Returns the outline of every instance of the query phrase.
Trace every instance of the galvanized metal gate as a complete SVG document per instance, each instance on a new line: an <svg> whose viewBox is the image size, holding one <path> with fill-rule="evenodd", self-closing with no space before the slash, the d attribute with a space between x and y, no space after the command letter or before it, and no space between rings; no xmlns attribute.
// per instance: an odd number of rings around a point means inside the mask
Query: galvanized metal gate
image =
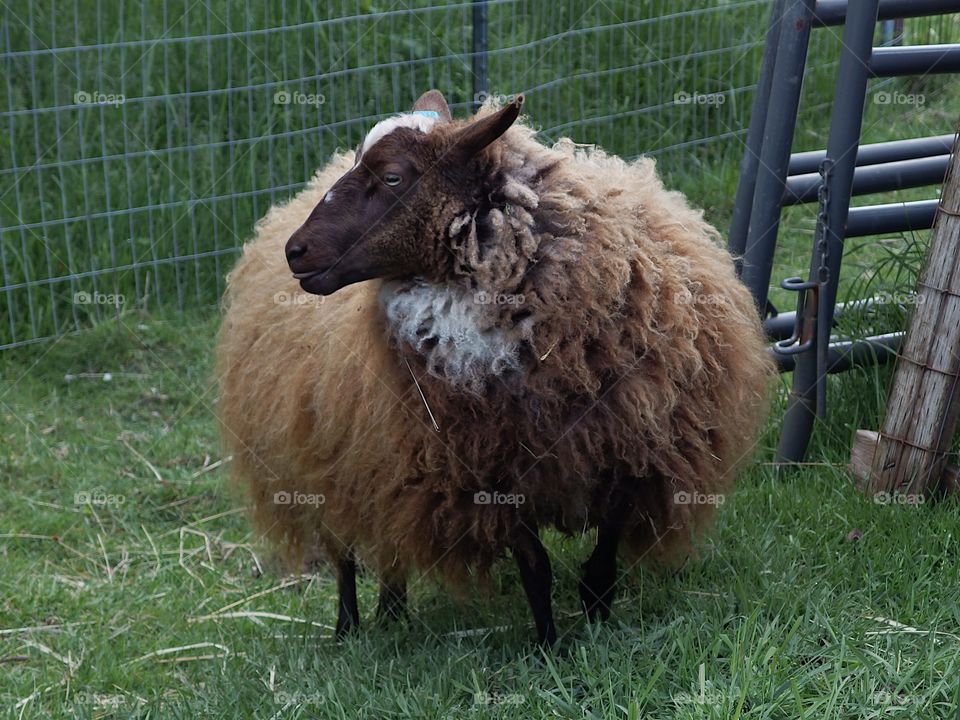
<svg viewBox="0 0 960 720"><path fill-rule="evenodd" d="M781 371L793 371L792 388L778 447L778 460L788 463L803 460L816 418L826 413L826 375L860 364L884 361L896 353L902 333L890 333L852 342L832 339L835 318L844 310L836 303L845 238L931 228L938 201L934 200L850 208L851 196L942 183L948 164L953 134L860 146L860 135L869 78L960 72L960 44L901 47L872 47L877 20L931 15L960 11L960 0L857 0L776 0L771 17L729 234L729 248L738 258L738 273L755 298ZM811 32L817 27L844 26L827 150L790 155ZM779 314L767 299L783 206L817 201L819 205L808 278L784 278L780 287L797 293L797 311Z"/></svg>

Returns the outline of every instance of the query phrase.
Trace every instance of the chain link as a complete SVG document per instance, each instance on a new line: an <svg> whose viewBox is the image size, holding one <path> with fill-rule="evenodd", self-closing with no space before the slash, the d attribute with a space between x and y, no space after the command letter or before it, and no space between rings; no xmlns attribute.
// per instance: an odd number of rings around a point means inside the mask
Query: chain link
<svg viewBox="0 0 960 720"><path fill-rule="evenodd" d="M817 239L816 243L820 258L817 280L821 286L821 292L829 279L829 269L828 265L829 255L828 232L829 228L830 178L833 169L834 161L826 156L819 166L819 170L822 180L818 193L819 207L817 229Z"/></svg>

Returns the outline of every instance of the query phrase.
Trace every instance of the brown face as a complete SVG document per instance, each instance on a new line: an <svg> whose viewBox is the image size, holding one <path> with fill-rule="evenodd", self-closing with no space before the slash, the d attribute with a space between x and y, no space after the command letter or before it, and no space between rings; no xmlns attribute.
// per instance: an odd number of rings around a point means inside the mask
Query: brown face
<svg viewBox="0 0 960 720"><path fill-rule="evenodd" d="M388 241L400 230L414 230L417 224L414 212L419 197L420 183L425 169L423 160L403 151L401 142L416 143L414 130L403 128L395 131L364 154L361 160L333 186L287 243L286 254L289 266L305 291L325 296L348 284L372 278L415 271L415 257L409 257L397 243Z"/></svg>
<svg viewBox="0 0 960 720"><path fill-rule="evenodd" d="M452 121L445 101L438 91L430 91L420 98L414 108L415 113L383 122L369 134L359 150L357 164L332 186L301 227L288 240L285 250L289 266L305 292L328 295L351 283L378 277L398 277L428 274L437 242L446 229L439 224L441 198L471 196L466 170L476 154L505 132L519 114L522 96L499 111L451 132L444 125Z"/></svg>

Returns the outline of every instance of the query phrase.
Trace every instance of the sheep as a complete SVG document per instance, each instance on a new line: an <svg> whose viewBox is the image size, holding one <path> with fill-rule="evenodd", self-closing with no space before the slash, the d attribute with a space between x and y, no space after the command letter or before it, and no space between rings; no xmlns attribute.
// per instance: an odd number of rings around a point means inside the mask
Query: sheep
<svg viewBox="0 0 960 720"><path fill-rule="evenodd" d="M552 569L538 533L550 527L572 536L597 530L596 546L584 565L578 596L589 621L608 619L617 583L618 555L667 563L684 559L751 452L765 405L771 368L756 310L714 228L676 192L666 191L647 157L630 162L565 140L547 148L518 120L522 95L499 108L488 102L470 121L454 120L441 93L430 90L406 113L381 121L353 152L338 153L289 203L270 208L228 279L217 353L218 414L235 481L251 495L255 523L293 562L321 551L335 566L339 597L337 639L359 626L355 576L360 562L380 579L379 618L405 615L407 579L413 574L434 576L456 589L489 576L491 566L509 552L515 560L534 619L537 641L547 647L557 639L551 604Z"/></svg>

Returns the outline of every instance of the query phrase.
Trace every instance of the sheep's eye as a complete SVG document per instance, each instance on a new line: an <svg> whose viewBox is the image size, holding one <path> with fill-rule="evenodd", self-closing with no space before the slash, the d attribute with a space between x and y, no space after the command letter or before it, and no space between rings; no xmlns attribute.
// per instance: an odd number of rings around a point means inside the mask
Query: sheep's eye
<svg viewBox="0 0 960 720"><path fill-rule="evenodd" d="M396 187L402 182L402 178L397 174L391 173L387 173L383 176L383 180L385 184L391 187Z"/></svg>

